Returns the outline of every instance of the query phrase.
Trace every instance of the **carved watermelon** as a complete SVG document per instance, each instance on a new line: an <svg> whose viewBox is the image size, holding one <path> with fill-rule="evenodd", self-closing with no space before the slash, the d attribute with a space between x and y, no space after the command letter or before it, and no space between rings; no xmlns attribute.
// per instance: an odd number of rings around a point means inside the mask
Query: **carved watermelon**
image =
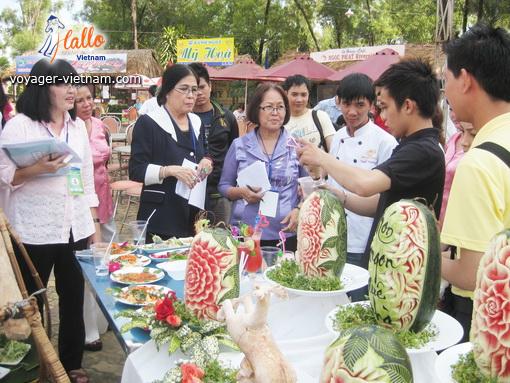
<svg viewBox="0 0 510 383"><path fill-rule="evenodd" d="M349 329L341 333L337 339L327 348L320 381L322 383L332 383L336 382L351 383L367 383L371 382L384 383L408 383L413 382L411 363L405 349L391 331L379 326L369 325Z"/></svg>
<svg viewBox="0 0 510 383"><path fill-rule="evenodd" d="M416 201L410 200L402 200L389 206L385 211L378 224L371 246L368 270L370 274L369 295L372 307L380 324L393 327L398 330L410 330L418 333L431 321L435 311L440 288L441 263L440 242L435 219L432 212L424 205Z"/></svg>
<svg viewBox="0 0 510 383"><path fill-rule="evenodd" d="M233 238L227 230L220 228L206 228L195 236L192 243L187 263L184 289L185 303L186 307L194 312L198 318L205 318L216 319L216 313L219 309L219 305L225 300L239 297L239 269L237 251Z"/></svg>
<svg viewBox="0 0 510 383"><path fill-rule="evenodd" d="M312 192L304 202L300 211L297 233L297 244L298 260L301 272L309 276L341 276L346 260L347 242L347 232L345 212L339 200L330 192L326 190Z"/></svg>
<svg viewBox="0 0 510 383"><path fill-rule="evenodd" d="M510 382L510 230L507 229L495 236L486 252L481 259L477 274L477 282L474 294L472 326L470 336L473 347L474 358L481 372L487 376L497 378L497 382L504 383Z"/></svg>

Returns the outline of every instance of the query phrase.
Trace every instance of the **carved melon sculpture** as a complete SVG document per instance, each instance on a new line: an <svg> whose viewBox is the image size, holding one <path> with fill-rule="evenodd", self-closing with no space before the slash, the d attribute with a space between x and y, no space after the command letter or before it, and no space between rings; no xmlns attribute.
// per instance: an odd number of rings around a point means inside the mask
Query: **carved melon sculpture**
<svg viewBox="0 0 510 383"><path fill-rule="evenodd" d="M239 270L237 250L230 232L222 228L205 228L194 237L189 254L186 270L184 291L186 307L194 312L198 318L207 318L215 320L220 304L227 299L237 298L239 294Z"/></svg>
<svg viewBox="0 0 510 383"><path fill-rule="evenodd" d="M481 260L477 274L477 281L474 295L472 324L470 338L473 345L474 358L478 367L485 376L496 378L498 383L510 383L510 230L507 229L495 236Z"/></svg>
<svg viewBox="0 0 510 383"><path fill-rule="evenodd" d="M413 382L411 363L405 349L391 331L379 326L370 325L353 328L343 331L335 341L327 348L320 380L321 383L335 383L339 382L348 383L391 383L395 382L408 383Z"/></svg>
<svg viewBox="0 0 510 383"><path fill-rule="evenodd" d="M297 233L297 244L298 260L301 272L309 276L341 276L346 260L347 233L345 213L340 201L330 192L326 190L312 192L304 202L300 211Z"/></svg>
<svg viewBox="0 0 510 383"><path fill-rule="evenodd" d="M408 330L419 332L431 321L435 311L439 292L441 271L440 270L441 261L440 242L435 219L432 212L424 205L414 200L402 200L389 206L385 211L378 224L371 246L368 270L370 274L369 295L372 307L380 324L400 330Z"/></svg>

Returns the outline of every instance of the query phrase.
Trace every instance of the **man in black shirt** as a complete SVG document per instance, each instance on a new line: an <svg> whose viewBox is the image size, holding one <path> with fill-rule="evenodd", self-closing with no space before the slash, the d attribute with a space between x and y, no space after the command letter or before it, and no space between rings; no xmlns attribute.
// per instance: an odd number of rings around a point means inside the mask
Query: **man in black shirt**
<svg viewBox="0 0 510 383"><path fill-rule="evenodd" d="M305 165L320 166L341 185L352 193L337 192L339 198L346 208L358 214L375 217L363 259L363 264L367 267L372 239L379 220L387 207L402 198L422 198L424 203L433 207L437 218L440 211L444 183L445 167L444 153L439 144L439 130L433 128L432 119L438 106L439 94L439 83L429 64L419 59L412 59L393 64L375 83L382 118L394 136L400 139L400 143L394 150L389 159L371 170L362 169L340 161L329 155L302 141L298 153L301 163Z"/></svg>
<svg viewBox="0 0 510 383"><path fill-rule="evenodd" d="M224 108L210 98L212 90L208 72L202 63L193 63L188 66L199 76L198 92L193 112L199 116L205 130L205 136L208 155L214 160L214 168L207 181L207 192L205 208L208 212L213 212L208 216L212 223L225 222L229 222L231 207L230 201L219 194L217 187L220 178L225 156L233 140L239 136L239 132L237 121L232 112Z"/></svg>

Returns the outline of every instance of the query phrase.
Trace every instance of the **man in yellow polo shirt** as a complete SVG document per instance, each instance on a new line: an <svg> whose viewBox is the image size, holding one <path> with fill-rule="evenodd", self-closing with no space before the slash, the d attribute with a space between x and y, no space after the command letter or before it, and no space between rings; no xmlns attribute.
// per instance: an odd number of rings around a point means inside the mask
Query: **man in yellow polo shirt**
<svg viewBox="0 0 510 383"><path fill-rule="evenodd" d="M442 277L452 284L449 312L464 326L464 340L468 340L471 323L472 309L472 294L476 284L476 274L481 257L486 250L492 237L505 228L510 228L510 164L505 163L505 158L510 156L510 34L503 29L477 25L457 39L447 44L444 49L447 56L447 64L445 94L459 120L472 123L477 133L470 150L459 162L452 185L440 240L456 249L456 258L452 259L444 254L442 262ZM500 153L496 155L493 149L486 149L487 143L498 143Z"/></svg>

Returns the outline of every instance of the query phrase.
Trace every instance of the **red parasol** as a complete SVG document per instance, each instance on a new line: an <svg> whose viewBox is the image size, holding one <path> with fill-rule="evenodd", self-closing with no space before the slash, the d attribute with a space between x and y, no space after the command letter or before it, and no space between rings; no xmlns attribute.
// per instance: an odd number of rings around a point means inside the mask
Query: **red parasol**
<svg viewBox="0 0 510 383"><path fill-rule="evenodd" d="M299 74L304 76L311 80L318 81L323 80L336 73L334 70L322 64L317 62L306 54L297 56L293 60L269 69L262 72L258 78L261 79L271 79L275 81L281 80L293 75Z"/></svg>
<svg viewBox="0 0 510 383"><path fill-rule="evenodd" d="M221 70L215 70L213 74L209 73L212 80L257 80L257 74L263 71L263 68L258 65L252 60L241 60L233 65Z"/></svg>
<svg viewBox="0 0 510 383"><path fill-rule="evenodd" d="M396 51L388 48L382 50L362 61L348 67L335 73L327 79L334 81L342 80L346 76L353 73L362 73L368 75L372 80L376 80L390 65L399 61L400 57Z"/></svg>

